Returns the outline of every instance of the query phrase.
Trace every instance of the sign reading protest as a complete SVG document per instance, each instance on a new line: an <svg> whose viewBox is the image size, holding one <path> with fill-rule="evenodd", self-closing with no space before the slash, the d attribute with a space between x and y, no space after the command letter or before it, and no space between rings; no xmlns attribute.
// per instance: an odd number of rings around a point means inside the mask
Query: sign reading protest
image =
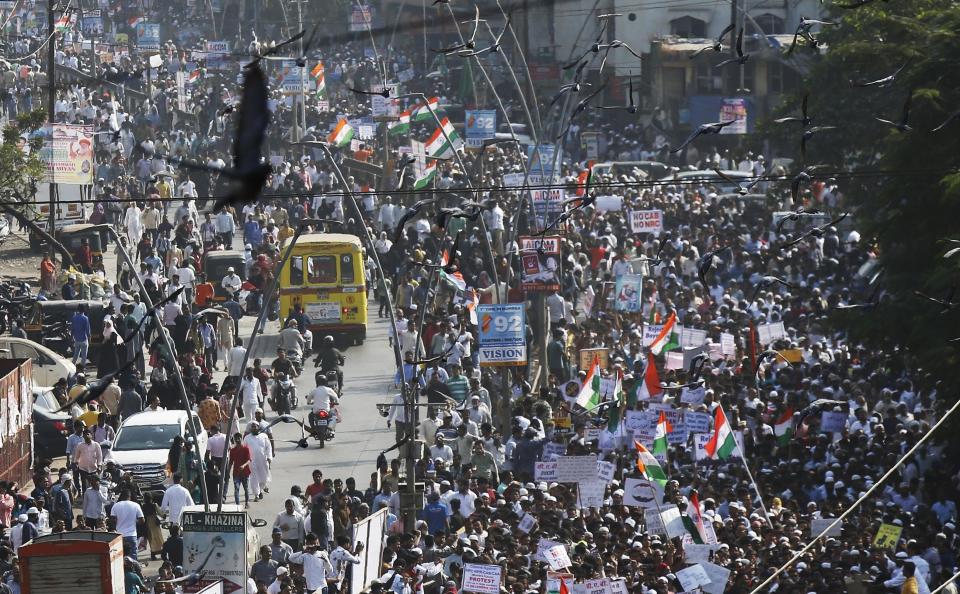
<svg viewBox="0 0 960 594"><path fill-rule="evenodd" d="M525 335L525 313L523 304L482 304L477 306L477 313L479 325L479 358L481 367L520 366L526 364L527 359Z"/></svg>
<svg viewBox="0 0 960 594"><path fill-rule="evenodd" d="M548 292L559 289L561 276L560 237L556 236L538 237L528 237L519 237L522 269L521 274L521 288L526 291L539 292Z"/></svg>
<svg viewBox="0 0 960 594"><path fill-rule="evenodd" d="M502 567L498 565L465 563L463 567L463 576L462 591L467 592L481 594L499 594L501 582Z"/></svg>
<svg viewBox="0 0 960 594"><path fill-rule="evenodd" d="M631 230L635 233L652 233L659 236L663 229L663 210L655 209L657 210L642 210L630 212L630 220Z"/></svg>

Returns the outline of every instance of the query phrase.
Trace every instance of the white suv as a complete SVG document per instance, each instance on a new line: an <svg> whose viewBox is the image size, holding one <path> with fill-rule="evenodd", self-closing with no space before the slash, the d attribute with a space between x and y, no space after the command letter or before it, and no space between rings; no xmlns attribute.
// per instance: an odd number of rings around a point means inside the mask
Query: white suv
<svg viewBox="0 0 960 594"><path fill-rule="evenodd" d="M132 473L136 483L143 491L164 491L172 482L166 467L170 446L177 435L185 440L192 435L186 424L191 419L199 440L196 450L201 460L205 454L207 446L207 436L196 413L180 410L146 411L132 415L123 422L107 455L107 459L119 464L124 470Z"/></svg>

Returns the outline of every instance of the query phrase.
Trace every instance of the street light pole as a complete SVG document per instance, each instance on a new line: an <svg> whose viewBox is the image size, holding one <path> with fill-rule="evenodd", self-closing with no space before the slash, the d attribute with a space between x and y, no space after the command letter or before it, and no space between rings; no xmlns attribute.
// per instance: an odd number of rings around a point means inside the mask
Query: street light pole
<svg viewBox="0 0 960 594"><path fill-rule="evenodd" d="M166 348L172 358L173 374L179 389L182 405L189 415L192 410L188 397L174 346L166 329L159 323L155 312L153 323L158 326L158 334L164 342ZM152 300L142 280L137 273L133 262L127 250L122 244L118 234L112 225L100 224L91 228L100 231L106 231L112 235L117 244L119 251L137 284L146 305L150 311L154 309ZM206 474L203 460L200 459L201 474L200 483L200 488L204 506L204 511L209 512L209 498L206 485ZM191 417L186 424L188 431L193 439L195 444L199 444L199 437Z"/></svg>

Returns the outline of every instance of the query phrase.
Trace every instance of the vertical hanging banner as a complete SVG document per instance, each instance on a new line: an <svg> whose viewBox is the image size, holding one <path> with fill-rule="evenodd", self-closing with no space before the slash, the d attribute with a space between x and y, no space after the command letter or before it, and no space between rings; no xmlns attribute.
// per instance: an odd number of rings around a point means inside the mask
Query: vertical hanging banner
<svg viewBox="0 0 960 594"><path fill-rule="evenodd" d="M481 367L514 366L521 366L527 363L525 332L525 312L523 304L482 304L477 306L477 311L479 326L479 359Z"/></svg>
<svg viewBox="0 0 960 594"><path fill-rule="evenodd" d="M363 32L373 27L373 15L372 8L368 5L362 5L358 3L353 6L350 17L349 28L350 32Z"/></svg>
<svg viewBox="0 0 960 594"><path fill-rule="evenodd" d="M496 110L465 110L465 121L466 147L474 149L481 148L484 140L495 138L496 130Z"/></svg>
<svg viewBox="0 0 960 594"><path fill-rule="evenodd" d="M160 51L160 23L140 22L136 24L137 44L140 51Z"/></svg>
<svg viewBox="0 0 960 594"><path fill-rule="evenodd" d="M721 101L721 107L718 121L727 122L725 121L736 120L736 122L723 128L719 134L748 134L747 105L747 100L744 98L723 98Z"/></svg>
<svg viewBox="0 0 960 594"><path fill-rule="evenodd" d="M44 182L55 182L61 184L93 184L94 127L85 125L53 124L43 129L46 136L40 154L41 159L48 165Z"/></svg>

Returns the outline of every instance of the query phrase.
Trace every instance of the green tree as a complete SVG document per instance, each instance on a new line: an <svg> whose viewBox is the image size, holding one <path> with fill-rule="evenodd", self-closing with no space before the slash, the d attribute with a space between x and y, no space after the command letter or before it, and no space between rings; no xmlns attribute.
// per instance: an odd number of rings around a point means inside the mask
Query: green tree
<svg viewBox="0 0 960 594"><path fill-rule="evenodd" d="M960 175L957 170L960 153L960 119L951 122L938 132L931 132L960 107L960 85L954 73L960 60L960 4L950 0L920 0L907 3L874 2L855 10L833 9L837 27L825 27L819 37L827 49L816 60L803 91L793 98L783 113L797 112L803 95L809 93L809 114L815 118L813 126L837 126L836 130L821 131L808 142L805 164L800 157L800 125L765 126L765 129L796 148L797 166L824 164L824 170L860 172L840 180L845 196L843 209L854 214L857 228L876 254L883 271L884 300L876 309L835 313L837 326L850 331L854 339L861 340L896 357L949 383L960 378L960 344L947 341L960 336L960 308L941 313L941 308L914 295L917 290L941 298L957 285L960 256L945 260L946 238L960 239ZM913 97L908 121L913 130L902 132L875 119L875 115L898 122L907 96ZM891 86L858 88L852 82L877 80L891 74L905 65ZM890 172L881 176L866 172Z"/></svg>
<svg viewBox="0 0 960 594"><path fill-rule="evenodd" d="M20 114L15 120L11 120L2 131L3 142L0 146L0 211L16 218L60 253L65 263L72 264L71 254L63 245L48 234L33 218L36 187L45 174L46 165L40 156L43 141L41 136L31 134L46 124L46 114L41 109Z"/></svg>

